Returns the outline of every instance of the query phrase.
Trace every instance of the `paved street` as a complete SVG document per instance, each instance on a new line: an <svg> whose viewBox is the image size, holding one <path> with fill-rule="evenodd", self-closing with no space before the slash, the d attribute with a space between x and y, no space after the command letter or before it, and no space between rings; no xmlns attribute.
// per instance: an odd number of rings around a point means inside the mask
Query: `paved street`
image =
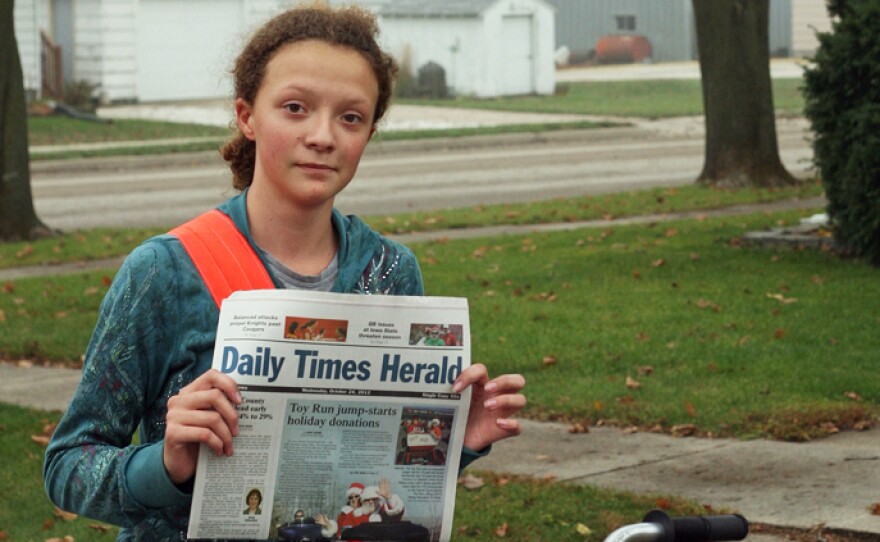
<svg viewBox="0 0 880 542"><path fill-rule="evenodd" d="M702 167L704 141L701 118L660 121L641 121L635 126L595 130L495 136L483 138L428 140L405 142L371 143L351 186L337 199L342 211L364 215L526 201L692 183ZM171 225L185 221L231 196L229 171L216 153L208 153L171 157L166 156L70 163L60 168L48 163L34 162L32 184L37 212L45 222L61 229L85 227L133 225ZM782 160L791 171L802 176L808 170L811 151L807 142L807 123L802 119L779 119L777 127Z"/></svg>

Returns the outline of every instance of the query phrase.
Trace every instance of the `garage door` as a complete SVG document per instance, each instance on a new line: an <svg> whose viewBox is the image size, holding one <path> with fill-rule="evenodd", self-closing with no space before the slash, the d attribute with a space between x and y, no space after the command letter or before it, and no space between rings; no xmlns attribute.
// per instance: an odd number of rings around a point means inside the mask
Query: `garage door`
<svg viewBox="0 0 880 542"><path fill-rule="evenodd" d="M137 94L140 101L171 100L223 97L231 95L231 82L228 73L235 56L242 45L241 35L242 31L243 0L141 0L138 5L137 44Z"/></svg>
<svg viewBox="0 0 880 542"><path fill-rule="evenodd" d="M532 18L528 16L504 16L502 22L503 56L503 67L502 74L503 86L501 90L502 94L506 95L529 94L534 92L533 62L532 47Z"/></svg>

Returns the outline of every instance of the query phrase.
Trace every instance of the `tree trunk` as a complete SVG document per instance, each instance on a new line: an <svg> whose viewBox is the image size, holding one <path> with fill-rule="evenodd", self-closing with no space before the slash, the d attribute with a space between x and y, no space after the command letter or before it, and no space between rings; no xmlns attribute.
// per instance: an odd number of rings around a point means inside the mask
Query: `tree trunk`
<svg viewBox="0 0 880 542"><path fill-rule="evenodd" d="M769 0L693 0L702 82L706 132L705 163L697 183L719 187L776 187L794 184L798 181L784 168L779 157L769 64Z"/></svg>
<svg viewBox="0 0 880 542"><path fill-rule="evenodd" d="M30 183L26 105L22 70L15 38L13 13L14 1L7 1L0 8L0 131L3 145L0 153L0 241L31 239L51 235L51 231L37 218L33 204Z"/></svg>

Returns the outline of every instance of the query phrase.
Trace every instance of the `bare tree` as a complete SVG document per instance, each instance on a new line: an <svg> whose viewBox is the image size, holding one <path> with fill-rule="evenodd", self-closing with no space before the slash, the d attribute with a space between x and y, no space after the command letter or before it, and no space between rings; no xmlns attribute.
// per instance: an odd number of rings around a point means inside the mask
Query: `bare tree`
<svg viewBox="0 0 880 542"><path fill-rule="evenodd" d="M0 132L3 138L0 152L0 241L31 239L48 236L52 233L38 218L34 209L30 184L26 106L23 75L14 32L14 0L0 3Z"/></svg>
<svg viewBox="0 0 880 542"><path fill-rule="evenodd" d="M798 181L784 168L779 157L769 64L769 0L693 0L702 82L706 129L705 166L697 181L701 184L722 187L776 187L794 184Z"/></svg>

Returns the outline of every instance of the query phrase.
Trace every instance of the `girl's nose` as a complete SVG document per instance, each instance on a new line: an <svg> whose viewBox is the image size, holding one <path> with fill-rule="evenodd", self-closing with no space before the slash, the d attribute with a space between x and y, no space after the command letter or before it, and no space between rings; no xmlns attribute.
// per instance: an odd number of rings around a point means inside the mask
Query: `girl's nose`
<svg viewBox="0 0 880 542"><path fill-rule="evenodd" d="M304 139L305 144L309 147L318 150L325 151L330 150L334 147L333 122L332 116L322 113L318 113L311 116L306 126L306 133Z"/></svg>

